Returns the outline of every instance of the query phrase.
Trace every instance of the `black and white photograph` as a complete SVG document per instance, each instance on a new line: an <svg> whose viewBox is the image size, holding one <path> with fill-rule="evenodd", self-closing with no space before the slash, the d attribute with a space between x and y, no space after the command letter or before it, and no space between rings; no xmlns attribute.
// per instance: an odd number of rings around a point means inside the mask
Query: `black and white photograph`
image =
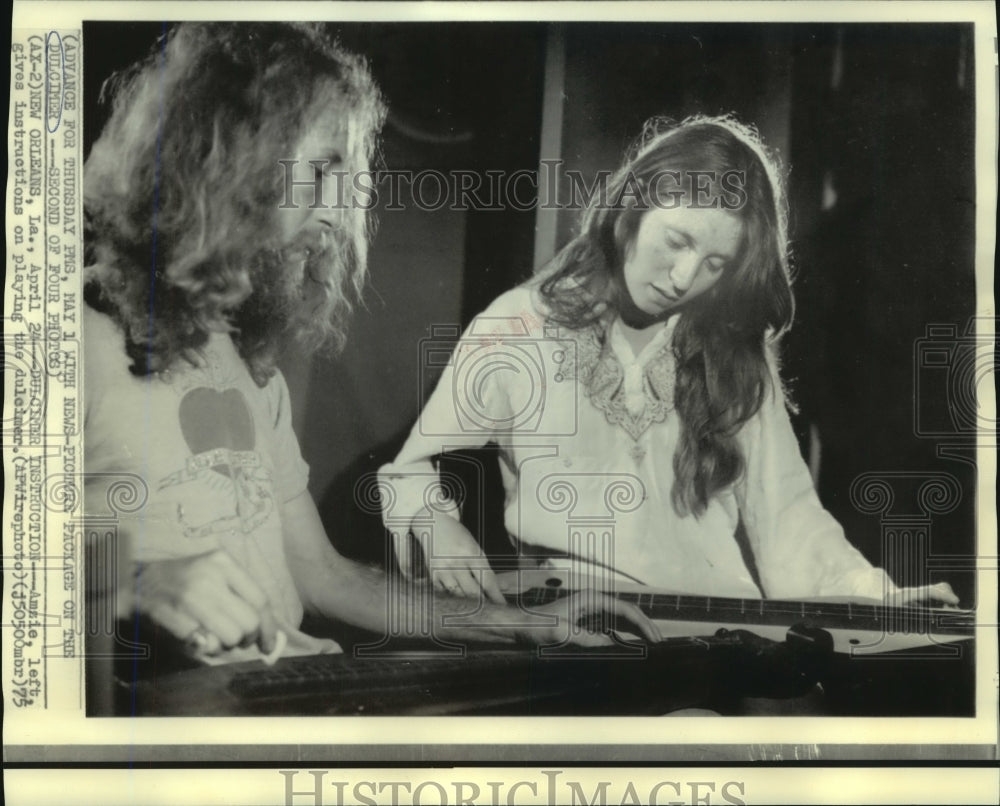
<svg viewBox="0 0 1000 806"><path fill-rule="evenodd" d="M267 765L301 742L272 798L319 803L321 779L291 768L375 764L646 764L996 760L996 740L982 740L983 719L996 727L995 327L992 279L993 223L984 228L982 192L997 186L982 170L982 148L996 150L996 130L983 130L981 23L968 18L775 19L721 12L741 4L707 3L704 17L627 14L613 20L552 15L406 15L268 14L252 20L157 14L81 17L79 90L79 305L79 457L71 523L51 545L78 538L80 622L80 703L87 725L169 731L167 761L213 762L181 747L216 724L254 739L225 739L227 759ZM566 783L575 802L641 802L658 796L618 781L597 789ZM755 802L739 778L717 779L710 797L679 783L669 792L693 802ZM46 137L69 137L50 100L57 83L68 108L67 41L60 37L61 79L45 78ZM511 793L437 785L437 802L516 802ZM377 802L341 788L330 802ZM327 724L350 725L349 733L316 740ZM557 791L551 772L531 792ZM348 741L352 751L309 754Z"/></svg>
<svg viewBox="0 0 1000 806"><path fill-rule="evenodd" d="M93 24L84 26L89 153L83 174L89 267L85 276L86 464L93 498L124 473L144 479L146 504L119 527L118 639L91 689L113 713L268 714L683 714L974 715L974 596L968 558L975 556L975 458L966 437L975 423L974 244L974 98L970 25L548 24Z"/></svg>

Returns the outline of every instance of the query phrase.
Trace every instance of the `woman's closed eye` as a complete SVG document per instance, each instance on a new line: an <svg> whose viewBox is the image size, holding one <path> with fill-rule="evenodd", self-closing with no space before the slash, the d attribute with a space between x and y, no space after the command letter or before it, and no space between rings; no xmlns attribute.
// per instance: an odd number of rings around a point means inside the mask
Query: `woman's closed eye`
<svg viewBox="0 0 1000 806"><path fill-rule="evenodd" d="M675 250L679 250L689 248L690 244L686 239L679 235L668 232L665 238L666 243L668 247Z"/></svg>

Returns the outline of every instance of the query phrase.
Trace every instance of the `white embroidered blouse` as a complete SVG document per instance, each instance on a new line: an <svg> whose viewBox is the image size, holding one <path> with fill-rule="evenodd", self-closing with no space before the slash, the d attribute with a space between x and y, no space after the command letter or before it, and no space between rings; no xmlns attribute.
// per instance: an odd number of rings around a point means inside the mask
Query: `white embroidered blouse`
<svg viewBox="0 0 1000 806"><path fill-rule="evenodd" d="M443 452L495 443L500 447L505 499L505 525L514 542L581 557L617 570L627 579L679 593L759 598L762 594L746 567L735 534L741 513L765 595L771 599L834 595L880 598L895 587L882 570L873 567L846 539L840 526L821 505L789 422L777 375L759 413L744 426L738 437L747 465L741 480L714 497L701 517L678 515L671 502L674 452L679 440L679 419L673 409L674 370L671 337L679 316L672 317L636 356L616 321L603 344L594 331L573 332L548 326L541 302L529 285L500 296L465 332L398 457L379 471L385 523L396 537L397 554L405 560L402 539L413 521L436 505L457 516L456 504L446 501L432 459Z"/></svg>

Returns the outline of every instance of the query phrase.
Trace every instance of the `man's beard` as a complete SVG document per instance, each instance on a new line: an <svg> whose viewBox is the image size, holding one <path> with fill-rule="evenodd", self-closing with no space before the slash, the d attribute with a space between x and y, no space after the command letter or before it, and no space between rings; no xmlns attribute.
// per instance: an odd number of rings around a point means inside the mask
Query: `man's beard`
<svg viewBox="0 0 1000 806"><path fill-rule="evenodd" d="M311 353L330 347L338 350L342 345L345 320L351 308L349 294L355 293L359 270L353 248L340 231L324 232L301 234L291 243L279 249L263 249L253 262L250 273L252 293L240 306L233 320L240 333L240 340L249 347L271 351L294 342Z"/></svg>

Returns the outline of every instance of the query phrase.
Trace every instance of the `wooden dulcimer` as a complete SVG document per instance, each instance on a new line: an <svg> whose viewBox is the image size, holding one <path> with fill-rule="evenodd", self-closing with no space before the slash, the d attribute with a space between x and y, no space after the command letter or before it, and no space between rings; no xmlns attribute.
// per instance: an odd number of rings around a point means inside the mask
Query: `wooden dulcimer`
<svg viewBox="0 0 1000 806"><path fill-rule="evenodd" d="M594 589L635 605L656 623L665 638L685 636L713 635L720 631L744 630L776 642L785 641L790 636L823 642L831 651L853 655L878 654L901 651L915 652L923 648L938 656L958 653L957 644L974 638L974 611L950 608L915 606L889 606L880 602L828 598L798 601L770 599L744 599L678 594L625 582L603 582L553 569L520 570L498 574L501 589L511 602L528 609L548 603L577 590Z"/></svg>

